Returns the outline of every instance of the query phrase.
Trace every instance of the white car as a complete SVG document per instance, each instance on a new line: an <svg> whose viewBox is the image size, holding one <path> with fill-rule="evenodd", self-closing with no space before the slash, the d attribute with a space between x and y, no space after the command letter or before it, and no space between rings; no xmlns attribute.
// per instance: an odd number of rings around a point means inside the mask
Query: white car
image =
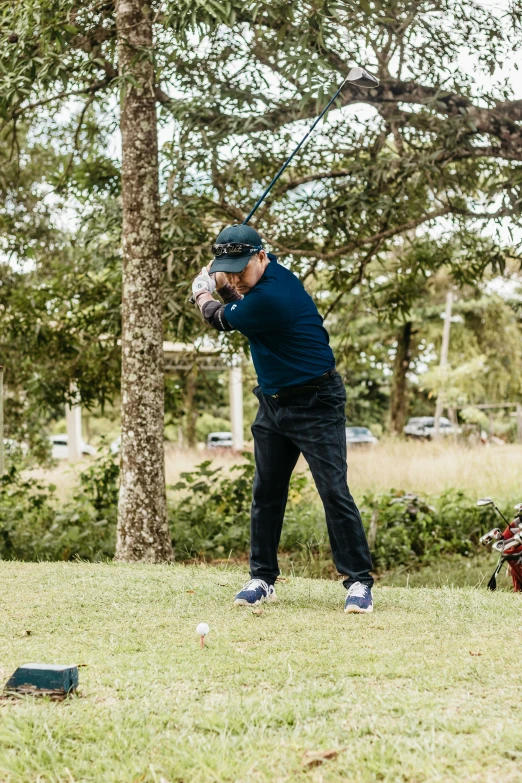
<svg viewBox="0 0 522 783"><path fill-rule="evenodd" d="M49 439L51 443L52 450L51 454L53 459L69 459L68 434L51 435ZM81 452L83 456L94 456L96 453L96 449L83 441L81 443Z"/></svg>
<svg viewBox="0 0 522 783"><path fill-rule="evenodd" d="M233 448L232 432L213 432L208 435L207 440L207 448L211 449L218 448Z"/></svg>
<svg viewBox="0 0 522 783"><path fill-rule="evenodd" d="M374 445L378 443L378 440L367 427L355 426L346 427L346 436L347 446L353 446Z"/></svg>
<svg viewBox="0 0 522 783"><path fill-rule="evenodd" d="M410 418L403 430L405 435L411 437L433 439L435 436L435 421L434 417L427 417L420 417ZM439 432L441 436L456 435L461 433L462 429L453 425L446 417L440 417L439 424Z"/></svg>
<svg viewBox="0 0 522 783"><path fill-rule="evenodd" d="M113 440L109 447L112 454L117 454L120 452L121 448L121 436L120 434L117 438Z"/></svg>

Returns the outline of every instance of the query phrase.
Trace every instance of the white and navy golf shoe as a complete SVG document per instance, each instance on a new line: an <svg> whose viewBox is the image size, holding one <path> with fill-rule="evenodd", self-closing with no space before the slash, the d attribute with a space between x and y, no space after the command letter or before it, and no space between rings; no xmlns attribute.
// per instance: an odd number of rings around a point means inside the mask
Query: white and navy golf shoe
<svg viewBox="0 0 522 783"><path fill-rule="evenodd" d="M273 585L269 585L264 581L260 579L252 579L247 582L236 596L234 602L235 605L239 605L254 606L262 603L265 601L276 601L276 593Z"/></svg>
<svg viewBox="0 0 522 783"><path fill-rule="evenodd" d="M349 587L345 603L344 610L345 613L369 613L373 612L373 602L371 588L367 585L360 582L355 582Z"/></svg>

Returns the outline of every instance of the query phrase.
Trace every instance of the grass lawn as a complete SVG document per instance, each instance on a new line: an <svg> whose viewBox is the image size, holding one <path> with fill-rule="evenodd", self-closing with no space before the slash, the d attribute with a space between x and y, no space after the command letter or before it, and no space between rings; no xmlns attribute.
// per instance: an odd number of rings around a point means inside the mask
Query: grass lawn
<svg viewBox="0 0 522 783"><path fill-rule="evenodd" d="M522 682L518 668L522 646L522 596L504 592L489 594L484 589L377 587L375 614L367 616L345 616L342 612L343 589L336 582L291 578L277 586L280 602L266 607L261 614L233 607L230 600L245 574L235 569L84 564L29 564L0 562L0 673L4 681L19 663L36 662L79 663L81 696L60 704L34 700L0 701L0 783L66 783L85 781L101 783L283 782L464 781L519 782L522 778ZM211 626L207 649L200 650L194 627L203 620ZM337 750L338 755L314 767L307 752Z"/></svg>

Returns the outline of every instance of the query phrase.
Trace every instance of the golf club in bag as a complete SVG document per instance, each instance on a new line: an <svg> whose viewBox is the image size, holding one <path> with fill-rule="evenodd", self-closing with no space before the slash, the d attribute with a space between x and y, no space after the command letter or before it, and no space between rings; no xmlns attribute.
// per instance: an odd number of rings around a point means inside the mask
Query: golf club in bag
<svg viewBox="0 0 522 783"><path fill-rule="evenodd" d="M334 95L317 118L314 121L299 143L278 171L257 201L243 222L243 226L248 223L290 163L294 157L304 144L315 128L339 95L346 82L348 82L364 89L371 89L379 86L379 80L361 67L354 67L350 71ZM193 304L195 300L191 297L190 302Z"/></svg>
<svg viewBox="0 0 522 783"><path fill-rule="evenodd" d="M486 546L491 544L493 549L501 554L495 570L487 585L488 590L494 591L497 587L496 579L504 563L508 563L508 568L513 584L514 592L522 592L522 504L515 505L516 515L512 522L508 521L490 497L477 500L477 506L484 506L491 505L507 525L503 532L498 528L493 529L481 537L480 543Z"/></svg>

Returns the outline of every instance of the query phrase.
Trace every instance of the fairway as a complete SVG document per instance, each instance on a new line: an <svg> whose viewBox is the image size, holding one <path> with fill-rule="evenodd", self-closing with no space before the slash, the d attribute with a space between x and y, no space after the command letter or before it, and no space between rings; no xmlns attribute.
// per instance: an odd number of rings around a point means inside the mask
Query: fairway
<svg viewBox="0 0 522 783"><path fill-rule="evenodd" d="M522 762L522 683L519 672L522 631L521 596L469 588L451 589L376 588L374 615L346 616L342 613L343 587L335 582L290 578L277 586L279 601L258 614L247 608L235 608L230 601L246 575L238 570L174 566L1 563L0 568L0 672L3 682L19 664L31 662L78 663L80 667L80 696L61 704L35 700L0 701L0 782L7 783L93 781L107 783L190 783L197 781L349 781L356 783L379 781L520 781ZM195 629L200 620L210 624L207 648L201 651ZM309 764L311 752L334 750L339 754L316 766Z"/></svg>

